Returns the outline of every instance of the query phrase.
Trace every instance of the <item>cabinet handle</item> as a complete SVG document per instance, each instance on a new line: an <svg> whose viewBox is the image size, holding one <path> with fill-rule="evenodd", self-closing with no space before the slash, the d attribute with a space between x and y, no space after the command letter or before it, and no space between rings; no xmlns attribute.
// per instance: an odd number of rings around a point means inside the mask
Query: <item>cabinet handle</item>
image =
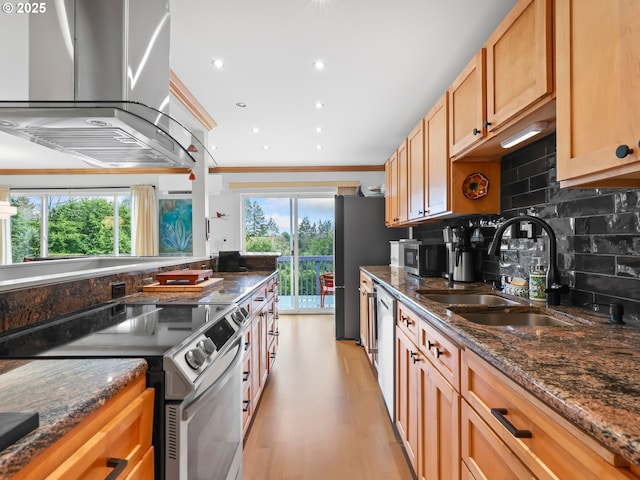
<svg viewBox="0 0 640 480"><path fill-rule="evenodd" d="M264 297L259 297L255 299L254 300L254 301L259 302L260 302L264 301Z"/></svg>
<svg viewBox="0 0 640 480"><path fill-rule="evenodd" d="M528 430L519 430L504 416L507 415L507 408L492 408L490 411L498 420L514 437L519 438L532 438L532 433Z"/></svg>
<svg viewBox="0 0 640 480"><path fill-rule="evenodd" d="M627 145L622 144L618 146L615 151L616 157L621 159L632 153L633 153L633 149L632 149ZM639 144L640 146L640 141Z"/></svg>
<svg viewBox="0 0 640 480"><path fill-rule="evenodd" d="M492 125L490 121L485 120L483 123L483 127L486 128Z"/></svg>
<svg viewBox="0 0 640 480"><path fill-rule="evenodd" d="M275 359L276 358L276 354L277 353L274 352L270 353L270 357L271 359Z"/></svg>
<svg viewBox="0 0 640 480"><path fill-rule="evenodd" d="M245 382L248 381L248 380L250 376L250 371L244 371L243 374L243 380L241 381Z"/></svg>
<svg viewBox="0 0 640 480"><path fill-rule="evenodd" d="M482 130L480 130L476 128L474 128L472 132L474 136L475 136L482 133Z"/></svg>
<svg viewBox="0 0 640 480"><path fill-rule="evenodd" d="M434 346L435 348L436 344L431 342L429 339L427 342L427 346L430 351Z"/></svg>
<svg viewBox="0 0 640 480"><path fill-rule="evenodd" d="M251 400L243 400L244 407L243 408L243 412L245 412L249 411L249 407L250 407Z"/></svg>
<svg viewBox="0 0 640 480"><path fill-rule="evenodd" d="M268 330L268 334L274 336L279 336L279 331L270 330L269 332Z"/></svg>
<svg viewBox="0 0 640 480"><path fill-rule="evenodd" d="M420 361L421 361L420 357L418 352L415 352L411 351L410 353L411 359L414 364Z"/></svg>
<svg viewBox="0 0 640 480"><path fill-rule="evenodd" d="M250 346L250 342L245 342L244 347L244 351L247 351L248 350Z"/></svg>
<svg viewBox="0 0 640 480"><path fill-rule="evenodd" d="M115 469L104 479L107 480L116 480L119 475L124 471L128 464L128 460L124 459L114 458L108 458L107 461L107 467Z"/></svg>
<svg viewBox="0 0 640 480"><path fill-rule="evenodd" d="M444 355L444 351L441 350L437 348L435 348L435 355L437 359L438 357L438 360L443 353Z"/></svg>

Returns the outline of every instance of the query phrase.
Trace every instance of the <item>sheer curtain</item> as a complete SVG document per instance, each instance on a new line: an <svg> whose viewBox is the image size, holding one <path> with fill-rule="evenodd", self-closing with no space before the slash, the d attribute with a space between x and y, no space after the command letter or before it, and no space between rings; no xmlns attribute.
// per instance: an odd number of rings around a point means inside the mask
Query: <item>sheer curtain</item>
<svg viewBox="0 0 640 480"><path fill-rule="evenodd" d="M156 195L153 185L131 185L132 211L132 255L137 256L158 256L159 250L158 216Z"/></svg>
<svg viewBox="0 0 640 480"><path fill-rule="evenodd" d="M6 219L0 219L0 265L7 265L12 263L11 234L11 222L10 217ZM10 188L8 187L0 186L0 201L10 202Z"/></svg>

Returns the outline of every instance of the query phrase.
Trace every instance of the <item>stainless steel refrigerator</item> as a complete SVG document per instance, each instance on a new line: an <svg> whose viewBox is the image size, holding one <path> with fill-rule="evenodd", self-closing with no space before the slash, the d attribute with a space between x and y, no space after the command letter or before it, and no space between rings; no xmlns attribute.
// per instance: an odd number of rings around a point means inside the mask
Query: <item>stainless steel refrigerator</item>
<svg viewBox="0 0 640 480"><path fill-rule="evenodd" d="M359 266L364 265L390 265L390 241L407 237L407 228L389 228L385 226L385 197L366 197L337 195L335 199L335 228L334 251L335 273L334 279L335 287L335 335L337 339L359 339Z"/></svg>

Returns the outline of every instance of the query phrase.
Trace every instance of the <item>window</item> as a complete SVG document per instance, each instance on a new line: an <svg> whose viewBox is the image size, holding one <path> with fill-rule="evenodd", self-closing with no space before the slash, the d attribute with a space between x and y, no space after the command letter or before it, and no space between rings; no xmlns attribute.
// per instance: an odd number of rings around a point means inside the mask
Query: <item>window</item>
<svg viewBox="0 0 640 480"><path fill-rule="evenodd" d="M11 197L11 203L18 208L17 214L11 219L12 257L14 263L22 262L25 258L97 255L129 255L131 251L131 198L129 192L113 193L106 194L97 192L91 194L84 192L80 195L36 194L13 191Z"/></svg>

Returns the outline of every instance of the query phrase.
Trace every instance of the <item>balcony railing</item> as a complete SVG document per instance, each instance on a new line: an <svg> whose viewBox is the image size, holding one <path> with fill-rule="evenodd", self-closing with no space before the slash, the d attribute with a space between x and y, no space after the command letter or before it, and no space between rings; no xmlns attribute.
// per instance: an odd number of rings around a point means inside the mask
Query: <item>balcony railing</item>
<svg viewBox="0 0 640 480"><path fill-rule="evenodd" d="M334 268L334 258L332 254L328 256L302 256L298 257L298 267L299 271L298 282L298 295L301 300L306 299L300 306L306 308L320 308L320 289L319 274L333 272ZM287 297L294 297L294 291L292 284L292 274L291 276L293 256L282 256L277 258L279 282L279 294L281 298L281 308L287 308ZM324 307L333 307L333 302L328 302ZM308 305L302 305L304 303Z"/></svg>

